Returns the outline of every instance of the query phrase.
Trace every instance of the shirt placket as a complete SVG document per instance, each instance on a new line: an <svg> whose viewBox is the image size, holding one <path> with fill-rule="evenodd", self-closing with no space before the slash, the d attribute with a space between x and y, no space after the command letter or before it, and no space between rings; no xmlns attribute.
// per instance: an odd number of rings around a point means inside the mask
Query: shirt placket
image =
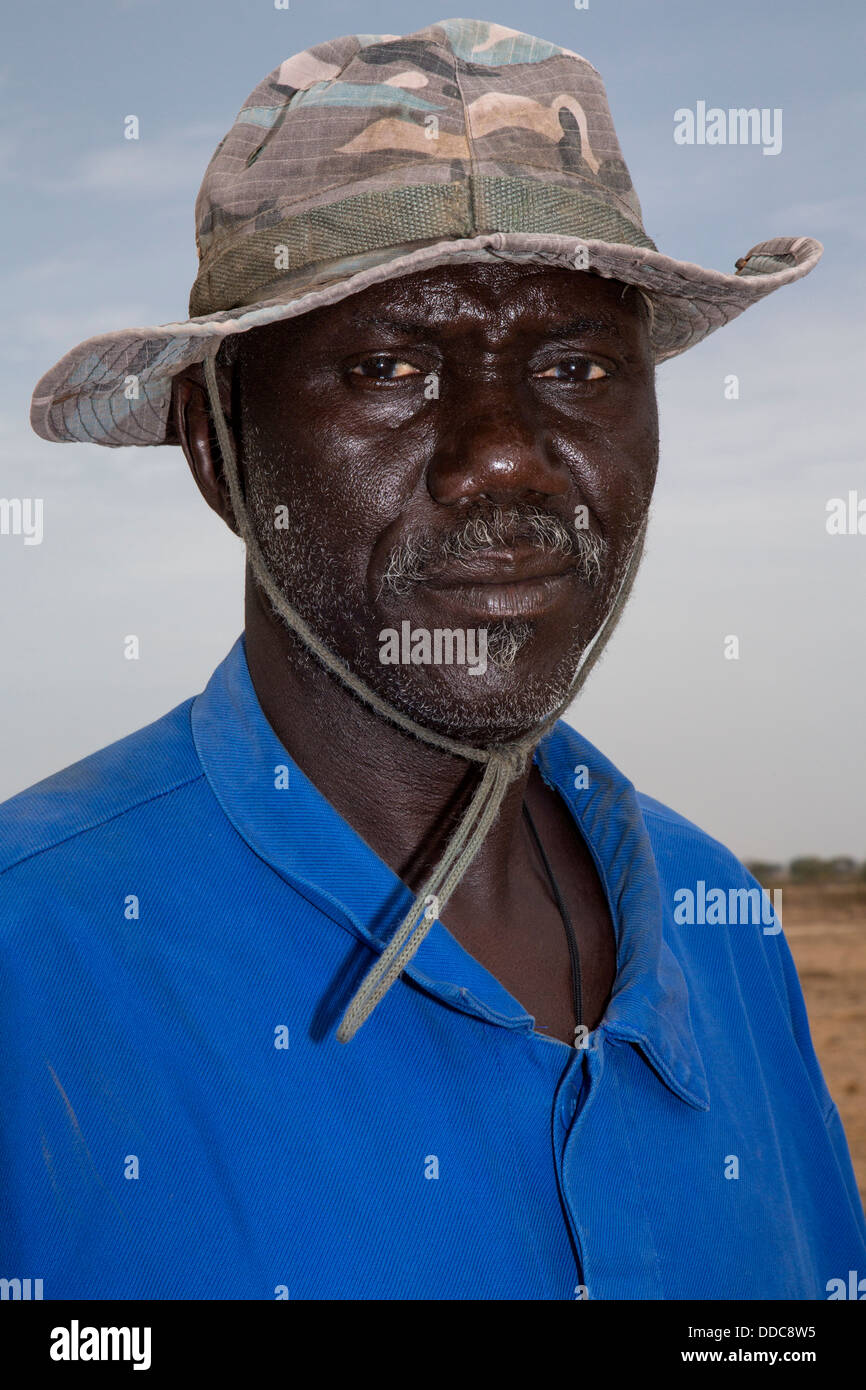
<svg viewBox="0 0 866 1390"><path fill-rule="evenodd" d="M606 1036L603 1026L588 1036L586 1048L578 1049L559 1086L555 1102L554 1133L557 1175L560 1193L578 1263L578 1285L575 1297L598 1299L625 1297L636 1299L663 1299L656 1249L643 1204L640 1175L635 1166L633 1146L641 1141L632 1119L633 1134L625 1132L628 1123L617 1073L617 1049L625 1044ZM645 1162L653 1161L648 1151Z"/></svg>
<svg viewBox="0 0 866 1390"><path fill-rule="evenodd" d="M586 1100L589 1074L588 1058L595 1046L595 1034L589 1034L584 1048L575 1048L572 1057L564 1071L554 1096L553 1109L553 1136L555 1167L560 1199L576 1261L577 1280L574 1295L575 1299L583 1299L589 1296L584 1282L582 1238L566 1188L564 1162L569 1139L574 1130Z"/></svg>

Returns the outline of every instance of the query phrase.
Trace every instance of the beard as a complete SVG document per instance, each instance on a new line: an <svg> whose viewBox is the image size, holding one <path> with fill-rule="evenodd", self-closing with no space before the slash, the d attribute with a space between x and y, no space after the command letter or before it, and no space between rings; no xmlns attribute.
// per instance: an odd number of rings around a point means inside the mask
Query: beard
<svg viewBox="0 0 866 1390"><path fill-rule="evenodd" d="M523 541L548 554L571 557L584 587L599 592L601 610L591 623L571 625L555 658L540 667L531 657L536 623L515 617L487 622L487 670L481 677L467 678L466 668L380 664L377 615L371 613L364 581L340 565L339 539L322 535L322 516L308 492L301 490L288 507L288 524L280 528L274 520L284 505L273 463L263 454L252 430L245 433L243 456L246 502L251 525L267 565L281 593L335 655L380 696L421 726L459 741L483 746L518 739L566 706L582 656L612 608L631 556L631 547L611 565L609 541L588 529L568 525L554 514L534 506L469 505L459 523L443 534L421 529L408 532L386 557L378 598L411 600L413 593L447 564L451 576L487 548ZM290 659L298 670L320 672L320 663L286 619L264 594L261 599L290 636Z"/></svg>

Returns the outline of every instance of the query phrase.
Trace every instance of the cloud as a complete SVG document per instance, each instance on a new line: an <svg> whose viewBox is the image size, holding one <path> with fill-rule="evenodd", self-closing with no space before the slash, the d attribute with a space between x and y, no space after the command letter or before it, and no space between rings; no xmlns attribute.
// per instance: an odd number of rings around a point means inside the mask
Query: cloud
<svg viewBox="0 0 866 1390"><path fill-rule="evenodd" d="M830 230L841 231L859 240L866 240L866 199L852 194L845 194L830 199L795 202L779 208L778 217L783 225L800 226L820 229L812 234L820 236Z"/></svg>
<svg viewBox="0 0 866 1390"><path fill-rule="evenodd" d="M195 197L206 167L218 142L226 132L216 123L197 124L151 134L144 118L139 141L124 139L122 119L117 122L117 140L85 155L76 166L59 178L36 180L40 191L55 197L73 192L77 197L89 192L102 196L133 198L164 198L168 194L181 192Z"/></svg>

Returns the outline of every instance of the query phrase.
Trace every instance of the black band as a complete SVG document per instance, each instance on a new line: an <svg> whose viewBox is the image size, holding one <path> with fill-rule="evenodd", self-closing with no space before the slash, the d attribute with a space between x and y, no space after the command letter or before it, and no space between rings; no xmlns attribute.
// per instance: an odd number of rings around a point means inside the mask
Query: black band
<svg viewBox="0 0 866 1390"><path fill-rule="evenodd" d="M543 846L528 806L524 800L523 807L524 814L538 849L552 888L556 903L564 925L570 954L573 994L573 1003L576 1027L575 1032L582 1024L582 979L578 946L571 920L548 858Z"/></svg>

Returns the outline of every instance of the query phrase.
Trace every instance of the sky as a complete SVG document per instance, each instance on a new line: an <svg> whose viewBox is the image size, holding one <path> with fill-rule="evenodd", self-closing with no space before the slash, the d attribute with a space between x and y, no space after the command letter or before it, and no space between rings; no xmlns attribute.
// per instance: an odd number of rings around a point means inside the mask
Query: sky
<svg viewBox="0 0 866 1390"><path fill-rule="evenodd" d="M726 271L757 242L776 235L813 235L826 246L818 268L658 370L662 455L646 555L626 616L568 718L644 791L671 806L746 859L787 860L802 853L866 855L866 743L864 737L866 535L829 535L826 526L829 499L866 496L863 318L866 223L862 151L864 12L856 1L593 0L581 11L569 0L474 2L464 14L529 32L581 53L602 72L622 148L653 240L668 255ZM193 207L205 166L251 89L288 55L352 31L408 33L453 13L415 0L293 0L279 11L271 0L90 0L85 8L45 0L10 14L0 73L0 251L4 331L0 337L0 498L44 498L42 543L0 534L0 799L162 715L202 688L243 628L243 554L239 543L203 504L178 448L114 450L41 441L28 427L30 396L39 377L74 344L99 331L183 319L196 270ZM684 145L674 141L675 111L706 106L782 109L782 147L774 156L753 145ZM139 116L140 140L124 140L124 117ZM140 660L124 659L124 637L139 636ZM740 397L726 400L725 379L737 375ZM739 660L725 659L728 637L739 639Z"/></svg>

